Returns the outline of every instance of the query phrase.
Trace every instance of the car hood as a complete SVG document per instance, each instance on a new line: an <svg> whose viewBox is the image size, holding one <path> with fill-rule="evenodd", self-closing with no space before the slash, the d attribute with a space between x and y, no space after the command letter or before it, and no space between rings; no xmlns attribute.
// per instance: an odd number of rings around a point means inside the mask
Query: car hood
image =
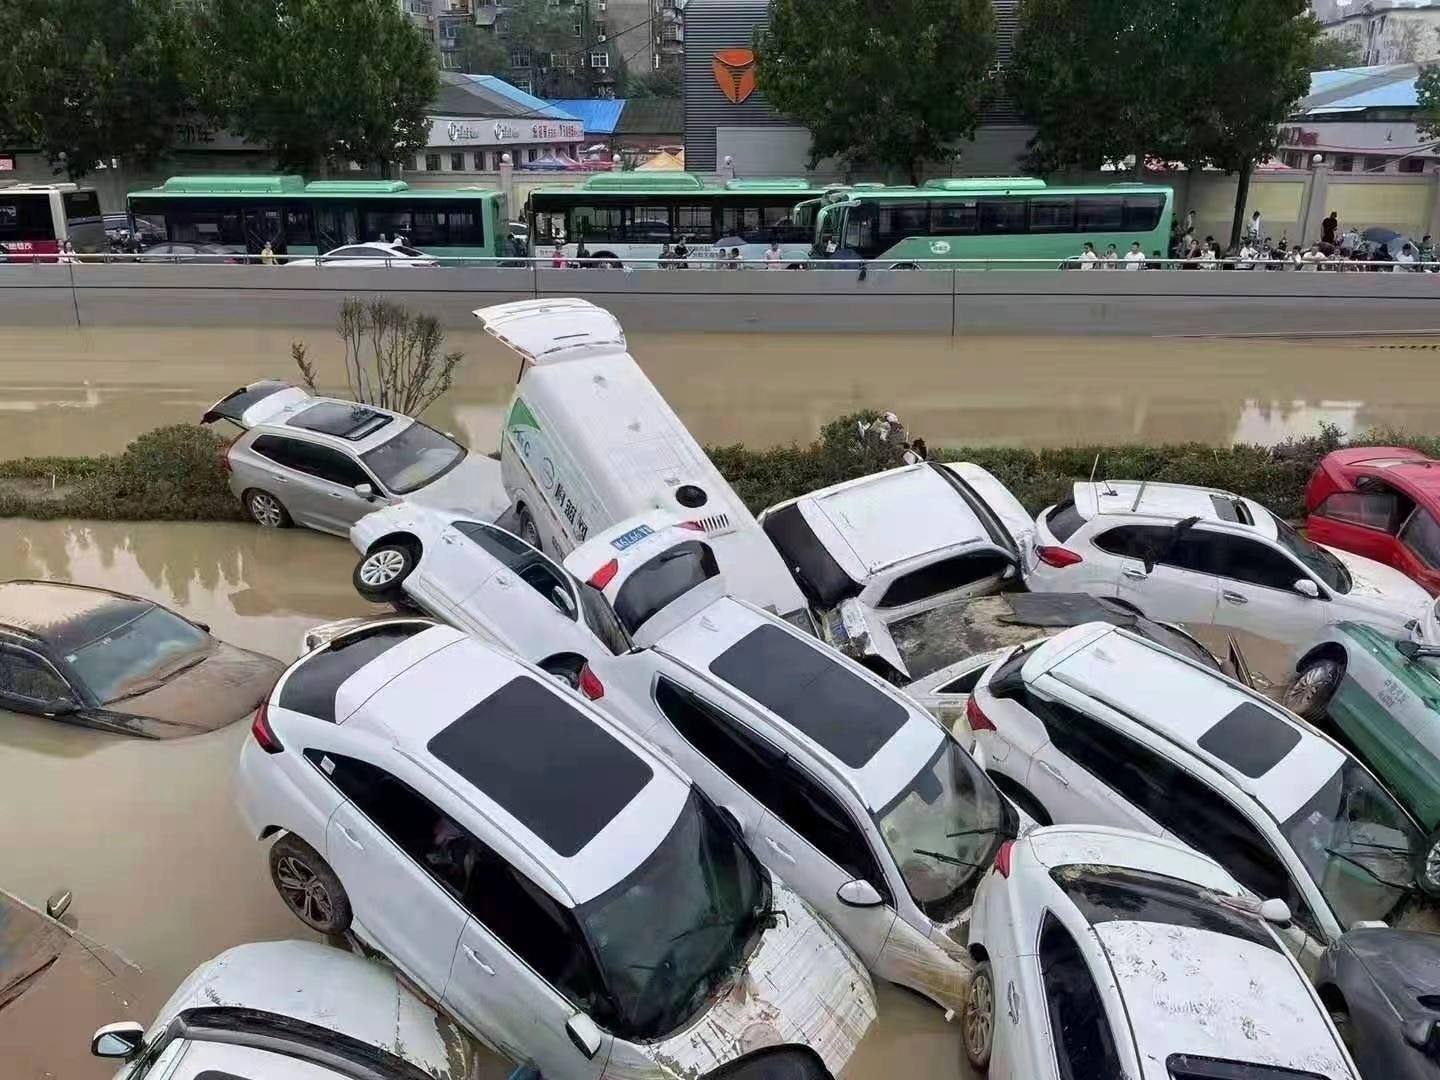
<svg viewBox="0 0 1440 1080"><path fill-rule="evenodd" d="M77 934L9 894L0 891L0 1047L4 1047L4 1076L27 1080L33 1077L91 1078L110 1075L115 1064L100 1062L89 1054L89 1035L101 1026L125 1018L136 1005L142 982L141 970L111 950Z"/></svg>
<svg viewBox="0 0 1440 1080"><path fill-rule="evenodd" d="M1338 948L1348 948L1370 977L1376 988L1389 1002L1401 1018L1402 1024L1429 1018L1434 1011L1422 1004L1420 998L1433 999L1440 995L1440 934L1400 930L1387 927L1358 929L1347 932L1338 943Z"/></svg>
<svg viewBox="0 0 1440 1080"><path fill-rule="evenodd" d="M773 908L783 912L775 927L764 932L760 943L727 988L701 1012L695 1022L657 1043L616 1045L606 1072L629 1077L658 1070L662 1074L690 1078L702 1075L742 1055L771 1046L796 1042L814 1049L832 1075L837 1076L876 1017L877 1007L870 977L851 950L792 892L777 879L773 880ZM622 1060L631 1053L640 1056L634 1063Z"/></svg>
<svg viewBox="0 0 1440 1080"><path fill-rule="evenodd" d="M481 522L495 522L510 506L503 486L500 462L487 456L471 452L461 463L430 484L411 494L404 496L405 500L436 509L460 511L468 515L476 515Z"/></svg>
<svg viewBox="0 0 1440 1080"><path fill-rule="evenodd" d="M1343 562L1352 577L1352 589L1341 597L1346 605L1389 615L1391 620L1402 626L1413 619L1423 619L1433 602L1428 593L1419 585L1397 570L1367 558L1330 548L1325 548Z"/></svg>
<svg viewBox="0 0 1440 1080"><path fill-rule="evenodd" d="M160 687L113 703L105 708L132 718L122 726L133 727L136 733L158 738L171 738L215 730L249 716L267 696L284 669L284 665L273 658L219 642L215 650L201 662L180 672Z"/></svg>
<svg viewBox="0 0 1440 1080"><path fill-rule="evenodd" d="M230 949L193 971L165 1004L145 1037L150 1043L176 1015L191 1009L250 1009L280 1015L331 1030L381 1049L411 1063L438 1080L468 1080L473 1075L475 1048L454 1022L440 1014L407 988L392 968L327 945L312 942L282 941L247 944Z"/></svg>

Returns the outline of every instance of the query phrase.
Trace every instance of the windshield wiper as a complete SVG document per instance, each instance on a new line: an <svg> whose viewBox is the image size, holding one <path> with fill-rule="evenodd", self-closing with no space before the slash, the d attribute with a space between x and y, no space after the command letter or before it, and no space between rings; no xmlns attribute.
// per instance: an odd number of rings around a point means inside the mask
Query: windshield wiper
<svg viewBox="0 0 1440 1080"><path fill-rule="evenodd" d="M1404 892L1412 892L1416 887L1414 882L1399 883L1383 878L1372 868L1360 861L1339 851L1328 847L1323 849L1325 853L1339 859L1360 869L1382 886Z"/></svg>
<svg viewBox="0 0 1440 1080"><path fill-rule="evenodd" d="M997 824L993 826L964 830L945 834L946 838L956 838L975 835L995 835L1001 832L1005 826Z"/></svg>
<svg viewBox="0 0 1440 1080"><path fill-rule="evenodd" d="M980 864L967 861L942 853L923 849L912 849L913 853L928 857L944 863L972 868L983 868L984 864Z"/></svg>

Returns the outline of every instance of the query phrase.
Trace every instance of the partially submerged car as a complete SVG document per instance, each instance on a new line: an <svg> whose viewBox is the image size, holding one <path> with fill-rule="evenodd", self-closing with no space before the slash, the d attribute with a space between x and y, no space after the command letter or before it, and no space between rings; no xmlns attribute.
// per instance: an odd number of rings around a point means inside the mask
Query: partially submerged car
<svg viewBox="0 0 1440 1080"><path fill-rule="evenodd" d="M1391 1080L1440 1080L1440 935L1364 926L1348 932L1326 952L1315 980L1321 996L1364 1077Z"/></svg>
<svg viewBox="0 0 1440 1080"><path fill-rule="evenodd" d="M477 1067L477 1048L456 1023L416 995L392 967L316 942L277 941L239 945L202 964L176 989L148 1029L134 1021L113 1022L97 1029L91 1041L91 1054L124 1062L114 1080L190 1077L206 1080L239 1077L333 1080L473 1080Z"/></svg>
<svg viewBox="0 0 1440 1080"><path fill-rule="evenodd" d="M916 620L955 601L986 594L1023 581L1036 562L1034 521L1013 494L991 473L972 463L921 462L860 478L814 492L764 510L758 519L817 614L825 639L875 669L906 682L927 674L901 644L902 640L927 635L913 626Z"/></svg>
<svg viewBox="0 0 1440 1080"><path fill-rule="evenodd" d="M175 737L218 729L250 715L269 692L284 666L274 659L227 644L211 636L208 629L148 600L99 588L50 581L17 580L0 583L0 707L120 733L157 738Z"/></svg>

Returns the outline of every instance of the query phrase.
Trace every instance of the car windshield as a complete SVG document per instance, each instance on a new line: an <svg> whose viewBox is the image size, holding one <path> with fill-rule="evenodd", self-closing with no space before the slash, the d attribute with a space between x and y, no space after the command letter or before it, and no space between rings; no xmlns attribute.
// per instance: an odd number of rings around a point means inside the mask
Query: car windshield
<svg viewBox="0 0 1440 1080"><path fill-rule="evenodd" d="M1329 587L1338 593L1344 594L1351 591L1352 579L1345 565L1333 554L1311 541L1303 537L1293 528L1274 514L1269 514L1276 527L1278 542L1308 568Z"/></svg>
<svg viewBox="0 0 1440 1080"><path fill-rule="evenodd" d="M1354 759L1348 759L1282 827L1283 833L1340 922L1346 928L1358 920L1386 920L1415 887L1413 866L1424 848L1424 836L1390 794Z"/></svg>
<svg viewBox="0 0 1440 1080"><path fill-rule="evenodd" d="M969 903L975 887L1003 841L1014 838L1018 822L1012 810L967 752L953 739L945 737L938 752L894 801L876 816L878 827L911 895L921 910L935 922L945 922L959 914Z"/></svg>
<svg viewBox="0 0 1440 1080"><path fill-rule="evenodd" d="M107 634L63 656L63 661L70 679L83 685L103 704L153 688L169 674L190 662L204 657L212 647L213 639L203 630L162 608L155 607Z"/></svg>
<svg viewBox="0 0 1440 1080"><path fill-rule="evenodd" d="M696 789L661 845L621 883L578 909L577 913L598 960L616 1015L605 1018L615 1034L628 1039L657 1039L683 1025L739 966L760 934L772 898L769 879L742 841L737 829Z"/></svg>
<svg viewBox="0 0 1440 1080"><path fill-rule="evenodd" d="M415 248L398 244L393 244L393 250L401 255L412 258L421 258L426 257L424 252Z"/></svg>
<svg viewBox="0 0 1440 1080"><path fill-rule="evenodd" d="M433 482L459 464L466 456L466 449L439 432L416 420L380 446L362 455L362 460L389 492L396 495L411 493Z"/></svg>

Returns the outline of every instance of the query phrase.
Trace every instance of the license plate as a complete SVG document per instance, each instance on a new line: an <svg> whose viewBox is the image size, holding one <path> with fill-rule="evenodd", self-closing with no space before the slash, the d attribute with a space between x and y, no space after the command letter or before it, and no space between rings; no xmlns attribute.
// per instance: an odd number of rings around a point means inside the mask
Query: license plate
<svg viewBox="0 0 1440 1080"><path fill-rule="evenodd" d="M653 529L645 524L625 533L611 541L612 547L619 551L623 551L653 534Z"/></svg>

